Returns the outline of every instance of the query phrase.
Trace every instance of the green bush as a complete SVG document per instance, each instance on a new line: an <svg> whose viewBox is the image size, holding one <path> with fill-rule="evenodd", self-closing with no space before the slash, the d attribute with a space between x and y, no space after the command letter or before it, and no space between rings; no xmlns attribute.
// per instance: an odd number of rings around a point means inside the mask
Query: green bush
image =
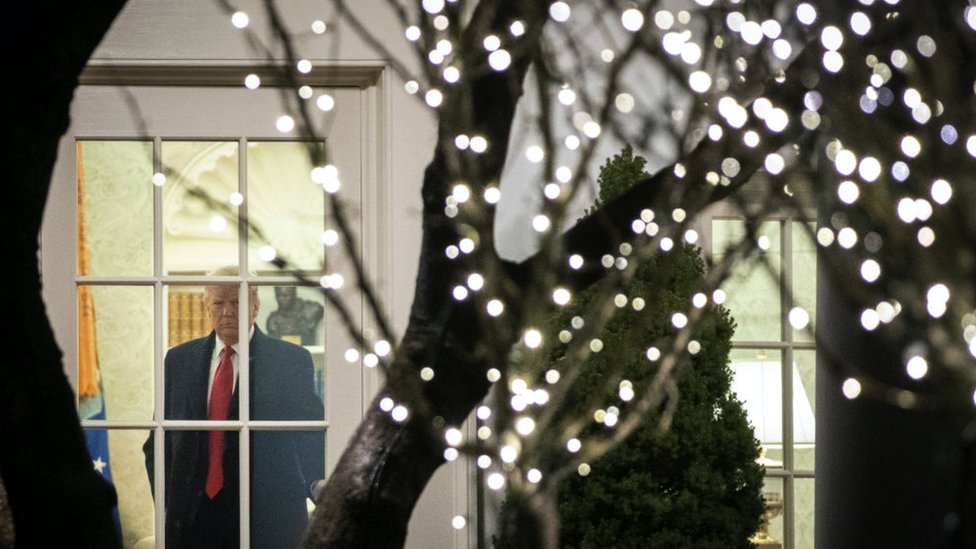
<svg viewBox="0 0 976 549"><path fill-rule="evenodd" d="M758 528L763 506L761 495L763 470L755 461L760 450L741 405L730 392L731 373L728 366L734 323L724 308L709 305L693 337L702 345L693 357L686 353L677 370L678 404L669 430L662 432L658 427L658 415L652 415L631 436L594 464L588 477L572 475L559 486L557 500L561 523L560 546L567 548L723 548L750 547L749 538ZM669 324L672 311L686 310L703 277L703 264L698 247L677 244L670 252L657 254L640 264L625 293L629 300L639 297L647 303L641 312L630 306L619 308L601 333L603 351L587 357L565 408L563 417L592 417L595 410L614 403L626 414L627 405L617 397L620 380L630 380L639 396L654 374L659 363L648 360L644 353L651 345L666 350L674 330ZM643 158L635 157L629 147L606 162L601 170L598 208L646 176ZM548 329L551 338L568 327L573 316L583 316L597 288L591 288L577 295L572 304L551 317ZM592 421L580 438L608 436L610 428ZM551 367L557 367L565 347L554 348L550 356ZM504 535L496 542L499 547L522 546ZM512 515L512 508L502 508L502 522Z"/></svg>

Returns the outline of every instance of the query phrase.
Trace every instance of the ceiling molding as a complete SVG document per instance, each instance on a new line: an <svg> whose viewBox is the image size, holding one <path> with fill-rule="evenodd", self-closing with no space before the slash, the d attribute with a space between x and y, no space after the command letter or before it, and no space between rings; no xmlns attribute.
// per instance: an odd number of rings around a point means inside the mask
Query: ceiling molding
<svg viewBox="0 0 976 549"><path fill-rule="evenodd" d="M89 64L79 77L79 84L90 86L180 86L241 87L246 76L253 74L260 76L262 87L281 87L290 85L285 73L286 65L168 64ZM367 88L377 84L384 67L380 65L340 65L316 67L308 74L293 73L298 84L320 87L346 87Z"/></svg>

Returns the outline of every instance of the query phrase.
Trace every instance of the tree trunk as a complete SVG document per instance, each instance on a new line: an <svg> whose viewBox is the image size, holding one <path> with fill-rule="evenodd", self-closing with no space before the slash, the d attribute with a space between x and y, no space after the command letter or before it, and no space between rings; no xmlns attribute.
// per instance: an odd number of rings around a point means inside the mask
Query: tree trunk
<svg viewBox="0 0 976 549"><path fill-rule="evenodd" d="M4 64L14 84L7 87L3 107L4 128L0 145L2 179L6 187L0 206L0 252L5 261L0 273L0 312L4 319L4 346L6 358L0 364L0 469L12 512L17 546L113 547L119 545L110 513L115 505L115 491L95 472L85 447L75 407L75 399L63 371L61 357L42 302L38 250L39 232L59 141L68 126L69 105L82 68L125 2L115 0L102 2L40 2L19 4L17 17L8 12L3 37Z"/></svg>

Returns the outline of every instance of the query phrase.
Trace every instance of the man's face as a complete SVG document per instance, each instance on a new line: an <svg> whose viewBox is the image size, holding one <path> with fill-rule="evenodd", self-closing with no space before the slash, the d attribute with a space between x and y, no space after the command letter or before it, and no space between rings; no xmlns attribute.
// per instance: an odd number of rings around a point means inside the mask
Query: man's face
<svg viewBox="0 0 976 549"><path fill-rule="evenodd" d="M232 345L237 343L239 339L239 331L238 314L239 308L238 287L231 285L210 287L206 289L206 302L213 329L222 342L226 345ZM254 294L249 300L248 331L254 322L258 311L258 300Z"/></svg>

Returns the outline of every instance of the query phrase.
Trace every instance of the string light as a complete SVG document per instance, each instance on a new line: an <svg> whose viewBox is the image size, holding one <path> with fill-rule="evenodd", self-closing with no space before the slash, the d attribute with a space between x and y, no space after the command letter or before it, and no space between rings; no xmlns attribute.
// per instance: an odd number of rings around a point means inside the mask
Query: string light
<svg viewBox="0 0 976 549"><path fill-rule="evenodd" d="M231 22L233 26L239 29L243 29L247 27L250 21L246 12L238 11L233 13L231 17Z"/></svg>
<svg viewBox="0 0 976 549"><path fill-rule="evenodd" d="M889 149L863 148L856 140L843 144L834 140L826 155L839 175L836 192L844 216L833 218L815 231L816 244L834 253L848 253L850 264L866 284L875 284L883 275L894 278L895 272L881 262L882 236L886 253L901 241L881 226L866 225L859 216L867 209L868 201L893 189L894 202L884 204L887 211L924 249L936 243L935 227L940 227L954 208L941 208L953 199L952 173L944 172L930 184L914 180L930 173L921 162L943 153L938 147L957 143L960 131L943 119L943 107L925 84L911 79L914 66L940 51L934 37L924 34L911 37L914 43L888 52L877 52L863 60L854 56L852 43L886 22L858 10L821 28L818 11L811 3L803 2L795 6L794 18L819 36L821 62L828 73L844 70L846 60L853 67L868 67L860 88L852 91L856 102L851 105L854 116L879 115L892 105L909 114L918 125L938 121L928 132L916 127L888 142ZM760 97L750 104L736 94L759 61L755 53L772 51L774 70L794 54L793 32L784 35L782 24L774 19L752 20L737 1L728 2L725 24L734 39L751 48L737 48L729 75L698 67L708 47L729 48L730 33L719 28L723 36L709 37L706 43L692 32L697 11L660 9L647 15L633 6L619 12L621 28L631 33L648 32L643 27L651 25L649 36L660 36L661 48L669 55L680 58L688 88L698 101L706 101L714 121L694 127L700 120L691 119L695 110L684 107L671 111L669 120L690 127L697 139L706 138L733 151L739 142L752 149L773 141L771 134L786 132L795 120L808 130L830 131L837 121L826 124L828 112L822 110L825 98L813 90L804 95L802 111L788 111L775 105L768 97ZM548 391L532 384L560 384L560 371L551 367L537 377L526 375L520 360L532 354L525 350L543 348L544 338L542 330L530 327L521 334L524 345L512 353L514 366L504 374L511 383L511 404L516 416L510 425L478 426L475 436L486 445L476 464L485 471L488 489L499 490L522 476L530 483L540 483L544 472L536 468L524 469L518 462L524 458L513 432L527 437L542 429L530 415L550 400ZM591 106L590 88L575 83L553 86L549 91L572 119L572 127L553 136L554 151L533 143L524 149L525 158L532 164L546 163L548 181L536 188L548 200L567 199L574 178L585 184L589 177L588 168L570 163L574 157L559 148L577 152L587 139L597 139L606 130L592 113L605 112ZM423 0L421 4L435 32L425 42L434 48L421 54L438 67L428 74L440 75L442 86L459 83L463 76L451 35L444 33L450 26L445 0ZM444 204L445 214L467 224L483 207L499 204L501 194L497 180L488 184L471 177L473 188L463 183L454 185ZM680 181L687 175L715 186L730 185L753 162L730 151L712 164L690 170L678 162L671 173ZM471 299L491 317L504 315L505 305L500 299L473 293L485 291L486 276L456 262L466 275L447 287L455 300ZM482 42L489 69L503 72L512 67L512 54L527 29L522 21L511 21L507 34L485 36ZM574 252L560 259L573 270L597 269L596 260L607 269L625 270L642 256L628 245L599 257L602 252L586 257ZM895 329L882 327L894 321L902 306L889 296L880 296L858 306L860 324L865 331ZM558 332L544 332L554 345L574 343L595 354L604 350L604 341L584 329L584 318L578 316L558 327ZM673 250L678 240L693 244L700 240L695 230L670 229L671 221L681 224L698 212L676 208L658 210L666 235L657 242L660 251ZM768 175L780 175L797 160L801 146L791 142L792 148L754 152ZM406 82L403 89L410 94L423 93L423 101L431 108L441 108L457 87L433 88L438 79ZM478 256L470 256L484 240L462 224L457 243L444 246L448 260L473 261ZM942 318L949 310L951 293L945 282L929 285L924 299L930 320ZM472 155L486 153L489 143L483 135L458 134L453 138L454 156L464 162L473 161ZM349 348L343 354L347 362L373 367L394 350L387 340L378 340L370 352ZM663 227L654 222L654 212L648 209L629 221L633 238L656 237ZM314 168L311 180L333 194L341 188L337 170L332 165ZM905 375L916 380L924 379L934 365L920 354L905 359ZM697 309L725 303L728 297L722 289L694 293L690 305ZM650 347L643 353L650 362L659 361L665 353L700 353L702 342L690 340L684 349ZM453 426L443 433L448 446L443 455L447 461L457 460L464 435ZM605 428L614 428L625 416L618 408L604 404L594 417ZM410 416L408 408L384 396L378 406L396 422L406 421ZM627 115L639 108L633 94L621 92L611 97L616 112ZM811 312L802 307L792 307L786 316L793 330L809 328ZM615 307L642 311L648 305L643 298L618 293L611 298ZM557 1L549 5L549 17L559 23L569 22L574 14L569 2ZM620 379L616 394L620 402L631 402L636 396L632 380ZM551 289L552 303L560 307L572 303L573 295L568 288L558 286ZM845 380L840 389L847 399L859 398L862 380L851 377ZM550 230L555 219L541 213L531 218L532 229L540 234ZM344 284L340 273L329 273L319 279L323 288L338 289ZM681 330L692 324L686 313L671 311L669 319L673 327ZM335 99L327 93L315 98L316 107L325 113L335 109ZM976 321L967 325L967 350L976 357ZM329 228L321 232L322 244L330 248L339 243L340 234ZM279 132L287 133L295 130L295 120L283 115L274 122ZM419 42L425 33L415 24L403 29L406 41ZM221 214L209 218L210 230L225 231L228 222ZM774 243L768 235L759 235L756 241L759 250L773 253ZM258 249L259 259L272 262L278 252L268 244ZM238 29L248 26L247 14L236 12L230 20ZM479 406L475 412L481 422L492 418L491 406ZM618 59L613 49L607 48L599 52L600 59L608 64ZM244 79L245 88L258 89L262 80L253 73ZM568 453L580 452L583 442L574 437L565 444ZM976 31L976 8L966 7L966 23ZM294 67L303 74L312 71L313 62L302 58ZM976 134L965 139L966 151L976 158ZM491 383L502 380L502 372L492 367L485 375ZM451 518L452 527L461 530L468 524L462 514ZM425 382L433 379L435 370L425 365L418 373ZM325 22L314 21L311 28L316 35L326 32ZM243 205L243 195L234 192L228 200L233 206ZM577 464L577 474L587 476L593 469L586 463ZM313 98L312 88L304 85L299 92L303 99ZM151 180L157 187L166 183L163 173L156 173ZM712 0L694 0L699 7L710 8L716 3ZM876 284L871 291L883 293L885 284ZM786 190L785 178L774 188ZM899 84L904 80L915 83L915 88ZM914 304L905 311L922 311ZM558 203L547 203L547 208L564 206ZM499 289L490 285L487 293Z"/></svg>

